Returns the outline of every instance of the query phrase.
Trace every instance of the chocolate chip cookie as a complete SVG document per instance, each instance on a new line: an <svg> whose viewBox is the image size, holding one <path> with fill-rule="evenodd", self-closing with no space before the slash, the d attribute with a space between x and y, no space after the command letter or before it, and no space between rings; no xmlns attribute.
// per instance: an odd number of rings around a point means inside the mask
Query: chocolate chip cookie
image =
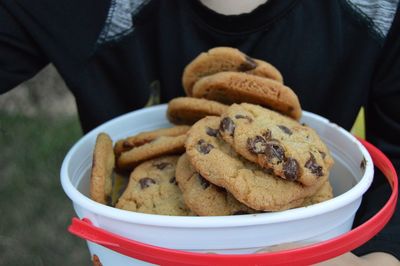
<svg viewBox="0 0 400 266"><path fill-rule="evenodd" d="M110 204L111 199L113 170L115 165L115 159L113 151L113 146L112 141L108 134L104 133L101 133L97 136L93 154L92 165L90 177L90 198L93 200L103 204Z"/></svg>
<svg viewBox="0 0 400 266"><path fill-rule="evenodd" d="M192 89L194 85L200 78L220 72L225 71L232 71L243 72L255 75L272 79L282 83L283 79L281 73L272 65L264 61L251 58L237 49L229 47L218 47L211 49L207 52L202 53L185 67L182 78L182 83L185 91L188 96L192 96Z"/></svg>
<svg viewBox="0 0 400 266"><path fill-rule="evenodd" d="M117 165L119 169L126 170L132 169L142 162L165 155L169 155L182 154L185 150L184 145L186 138L186 134L175 136L162 136L157 138L150 142L144 144L140 146L134 147L127 151L121 153L117 160Z"/></svg>
<svg viewBox="0 0 400 266"><path fill-rule="evenodd" d="M305 199L302 205L303 207L308 206L315 204L320 203L333 198L333 189L328 179L315 194Z"/></svg>
<svg viewBox="0 0 400 266"><path fill-rule="evenodd" d="M190 127L188 126L176 126L169 128L163 128L151 131L142 132L133 136L128 137L124 139L118 140L114 146L114 152L117 157L123 152L125 152L134 148L150 142L162 136L167 136L172 137L181 135L186 134Z"/></svg>
<svg viewBox="0 0 400 266"><path fill-rule="evenodd" d="M178 161L176 171L176 180L182 192L184 200L187 206L198 215L203 216L216 216L231 215L248 214L258 212L243 204L234 198L232 194L228 192L223 188L214 185L203 177L192 167L186 154L183 154Z"/></svg>
<svg viewBox="0 0 400 266"><path fill-rule="evenodd" d="M181 124L192 125L203 117L211 115L218 116L225 112L228 106L221 103L209 100L189 97L181 97L172 99L168 104L167 115L168 120L172 123L177 124Z"/></svg>
<svg viewBox="0 0 400 266"><path fill-rule="evenodd" d="M219 131L224 140L230 144L234 150L247 159L258 164L262 167L270 170L276 175L290 181L297 181L307 186L313 185L319 180L328 177L330 168L333 164L333 160L328 149L318 135L314 130L278 113L256 105L243 103L239 105L235 104L231 105L226 113L222 115Z"/></svg>
<svg viewBox="0 0 400 266"><path fill-rule="evenodd" d="M193 97L204 98L220 102L225 104L240 103L244 102L256 104L275 110L294 119L298 120L301 116L301 107L297 95L288 87L278 82L273 80L244 73L234 72L221 72L204 77L198 80L193 87Z"/></svg>
<svg viewBox="0 0 400 266"><path fill-rule="evenodd" d="M190 162L196 170L207 180L216 185L224 188L231 193L238 200L253 209L265 211L278 211L301 206L305 198L314 195L315 193L327 179L327 175L319 177L313 186L305 186L298 182L289 181L275 176L265 169L245 159L235 152L229 144L222 140L219 134L219 130L221 118L209 116L200 120L192 126L188 133L185 145L187 154Z"/></svg>
<svg viewBox="0 0 400 266"><path fill-rule="evenodd" d="M169 215L186 216L192 214L190 210L185 204L183 200L182 194L177 185L175 175L176 164L179 157L177 156L165 156L158 158L144 162L135 168L135 169L131 174L127 188L117 202L116 207L121 209L145 213L165 215Z"/></svg>

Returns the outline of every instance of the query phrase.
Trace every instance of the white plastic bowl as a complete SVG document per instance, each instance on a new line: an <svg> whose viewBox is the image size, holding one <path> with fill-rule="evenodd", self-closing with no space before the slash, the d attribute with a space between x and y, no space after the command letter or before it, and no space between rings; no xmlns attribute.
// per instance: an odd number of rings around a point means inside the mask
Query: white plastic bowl
<svg viewBox="0 0 400 266"><path fill-rule="evenodd" d="M290 242L317 242L329 239L345 233L351 229L355 214L361 203L362 196L369 187L373 178L373 162L368 152L355 137L340 127L317 115L304 111L301 121L315 129L328 146L335 160L335 164L330 173L330 179L335 195L333 199L315 205L278 212L235 216L213 217L185 217L154 215L125 211L100 204L87 197L89 189L89 174L95 141L98 133L107 132L114 141L136 133L171 126L166 118L166 105L159 105L128 113L111 120L88 133L72 147L64 159L61 170L61 181L63 189L70 199L79 218L88 218L96 226L129 239L157 246L187 251L237 254L252 253L267 246ZM125 256L96 244L88 242L91 255L96 254L104 265L136 265L142 262Z"/></svg>

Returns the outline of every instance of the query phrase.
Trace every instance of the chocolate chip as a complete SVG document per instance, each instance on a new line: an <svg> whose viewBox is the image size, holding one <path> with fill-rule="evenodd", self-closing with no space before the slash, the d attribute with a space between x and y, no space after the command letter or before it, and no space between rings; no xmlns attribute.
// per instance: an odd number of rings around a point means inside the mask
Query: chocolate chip
<svg viewBox="0 0 400 266"><path fill-rule="evenodd" d="M127 141L123 141L122 146L124 148L132 148L136 145L134 145Z"/></svg>
<svg viewBox="0 0 400 266"><path fill-rule="evenodd" d="M270 175L274 175L273 169L271 168L262 168L262 171L266 174Z"/></svg>
<svg viewBox="0 0 400 266"><path fill-rule="evenodd" d="M289 158L284 162L283 167L284 175L286 179L292 181L297 180L300 174L299 166L298 162L294 159L293 158Z"/></svg>
<svg viewBox="0 0 400 266"><path fill-rule="evenodd" d="M317 177L323 176L322 166L318 165L316 162L314 155L311 153L310 152L310 157L306 163L305 162L305 167L309 169L314 175L319 176Z"/></svg>
<svg viewBox="0 0 400 266"><path fill-rule="evenodd" d="M251 70L257 67L257 64L255 60L250 57L246 55L246 61L243 63L238 67L238 71L243 72Z"/></svg>
<svg viewBox="0 0 400 266"><path fill-rule="evenodd" d="M262 134L263 137L267 140L271 139L272 135L270 130L266 129Z"/></svg>
<svg viewBox="0 0 400 266"><path fill-rule="evenodd" d="M324 160L326 157L326 153L321 151L318 152L321 154L321 155Z"/></svg>
<svg viewBox="0 0 400 266"><path fill-rule="evenodd" d="M220 193L227 193L226 189L222 187L216 186L215 187L216 191Z"/></svg>
<svg viewBox="0 0 400 266"><path fill-rule="evenodd" d="M267 144L266 140L262 137L260 136L256 136L253 138L248 138L247 141L247 148L251 153L256 154L260 154L265 152Z"/></svg>
<svg viewBox="0 0 400 266"><path fill-rule="evenodd" d="M360 164L360 167L362 171L365 171L367 162L365 158L364 156Z"/></svg>
<svg viewBox="0 0 400 266"><path fill-rule="evenodd" d="M166 162L156 162L152 164L154 165L153 166L160 170L162 170L166 167L171 165L170 163Z"/></svg>
<svg viewBox="0 0 400 266"><path fill-rule="evenodd" d="M204 189L205 189L210 186L209 180L208 182L204 177L199 174L197 175L201 185L203 188Z"/></svg>
<svg viewBox="0 0 400 266"><path fill-rule="evenodd" d="M209 127L206 128L206 132L209 136L216 137L217 137L219 133L218 129L214 129Z"/></svg>
<svg viewBox="0 0 400 266"><path fill-rule="evenodd" d="M142 190L143 189L144 189L148 187L153 184L156 184L155 180L152 180L154 179L147 177L145 177L139 180L139 182Z"/></svg>
<svg viewBox="0 0 400 266"><path fill-rule="evenodd" d="M198 146L197 148L200 153L205 154L207 154L215 147L211 144L207 143L202 139L198 141Z"/></svg>
<svg viewBox="0 0 400 266"><path fill-rule="evenodd" d="M248 117L250 116L237 114L236 116L235 114L235 118L238 119L245 119L250 123L253 121L252 118Z"/></svg>
<svg viewBox="0 0 400 266"><path fill-rule="evenodd" d="M272 142L267 142L264 154L265 154L270 161L275 158L279 159L277 163L281 163L285 158L285 151L283 147L276 141L270 141Z"/></svg>
<svg viewBox="0 0 400 266"><path fill-rule="evenodd" d="M225 132L229 133L229 135L233 136L235 129L235 125L233 121L228 117L226 117L222 119L220 123L220 130Z"/></svg>
<svg viewBox="0 0 400 266"><path fill-rule="evenodd" d="M176 179L176 177L174 176L170 178L169 183L177 185L175 184L177 184Z"/></svg>
<svg viewBox="0 0 400 266"><path fill-rule="evenodd" d="M239 210L234 212L233 211L232 215L240 215L249 214L247 211Z"/></svg>
<svg viewBox="0 0 400 266"><path fill-rule="evenodd" d="M279 128L285 133L289 135L292 135L292 131L290 129L283 125L278 125Z"/></svg>

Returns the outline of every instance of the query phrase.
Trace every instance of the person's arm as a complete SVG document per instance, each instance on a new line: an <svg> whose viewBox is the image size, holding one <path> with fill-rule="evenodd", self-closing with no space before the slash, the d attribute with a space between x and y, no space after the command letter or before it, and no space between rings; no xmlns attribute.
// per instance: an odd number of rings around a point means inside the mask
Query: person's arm
<svg viewBox="0 0 400 266"><path fill-rule="evenodd" d="M378 265L393 266L399 266L400 262L393 256L389 254L380 252L369 253L369 254L362 256L357 256L349 252L337 257L321 263L315 264L315 266L374 266Z"/></svg>
<svg viewBox="0 0 400 266"><path fill-rule="evenodd" d="M22 82L32 77L45 66L48 62L47 58L34 41L27 30L22 27L17 18L1 1L0 4L0 94L6 92Z"/></svg>
<svg viewBox="0 0 400 266"><path fill-rule="evenodd" d="M314 264L316 266L373 266L377 265L394 266L400 266L400 261L393 256L387 253L379 252L375 252L367 254L363 256L358 256L348 251L347 253L325 261L320 263ZM277 251L293 249L306 246L308 244L304 243L295 242L293 243L288 243L279 245L271 246L262 250L255 253L273 252Z"/></svg>

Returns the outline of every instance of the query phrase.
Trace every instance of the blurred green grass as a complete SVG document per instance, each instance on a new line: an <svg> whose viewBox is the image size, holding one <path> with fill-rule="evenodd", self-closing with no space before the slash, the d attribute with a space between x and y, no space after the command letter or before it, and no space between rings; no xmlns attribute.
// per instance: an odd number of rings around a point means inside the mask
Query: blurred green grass
<svg viewBox="0 0 400 266"><path fill-rule="evenodd" d="M61 188L59 173L62 160L69 149L82 135L77 116L51 118L44 114L31 118L16 114L0 112L0 256L0 265L91 265L88 249L84 241L71 235L67 231L67 227L74 214L71 203Z"/></svg>

